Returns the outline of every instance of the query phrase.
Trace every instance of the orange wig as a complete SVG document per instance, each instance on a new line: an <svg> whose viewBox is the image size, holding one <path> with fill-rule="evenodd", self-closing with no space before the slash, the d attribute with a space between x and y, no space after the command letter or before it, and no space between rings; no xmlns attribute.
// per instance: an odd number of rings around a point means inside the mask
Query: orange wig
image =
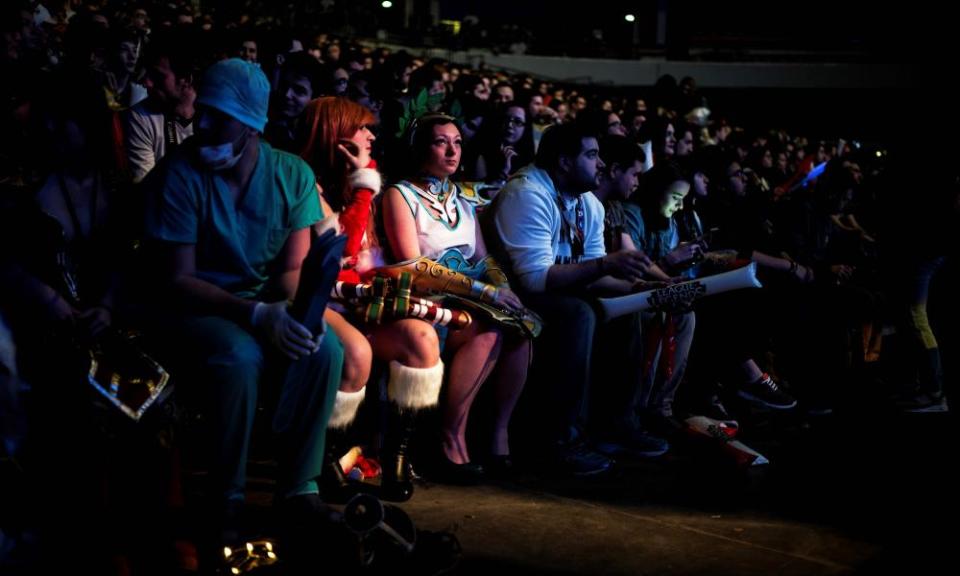
<svg viewBox="0 0 960 576"><path fill-rule="evenodd" d="M339 212L349 201L347 179L348 168L345 159L337 149L339 141L350 138L364 126L373 124L375 119L372 113L363 106L343 97L321 97L311 101L304 110L303 117L307 131L307 136L300 153L301 157L311 165L320 184L325 198L334 210Z"/></svg>

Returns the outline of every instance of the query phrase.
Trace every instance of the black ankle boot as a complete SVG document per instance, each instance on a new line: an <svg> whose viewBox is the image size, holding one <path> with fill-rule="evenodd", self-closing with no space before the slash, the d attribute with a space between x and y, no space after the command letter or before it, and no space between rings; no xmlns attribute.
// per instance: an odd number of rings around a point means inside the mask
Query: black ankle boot
<svg viewBox="0 0 960 576"><path fill-rule="evenodd" d="M397 502L403 502L409 500L412 496L414 491L412 470L410 465L408 452L415 425L415 415L412 410L400 411L395 405L391 405L390 426L388 427L386 447L381 462L382 473L381 486L381 497L385 500Z"/></svg>
<svg viewBox="0 0 960 576"><path fill-rule="evenodd" d="M353 495L349 493L349 481L346 477L339 463L339 459L345 445L347 444L345 431L338 429L327 429L327 447L324 459L324 466L319 480L321 494L325 502L340 503L345 502Z"/></svg>
<svg viewBox="0 0 960 576"><path fill-rule="evenodd" d="M325 458L325 463L322 474L320 479L321 491L324 501L331 503L344 503L352 497L356 492L352 482L347 478L343 471L335 454L328 452Z"/></svg>

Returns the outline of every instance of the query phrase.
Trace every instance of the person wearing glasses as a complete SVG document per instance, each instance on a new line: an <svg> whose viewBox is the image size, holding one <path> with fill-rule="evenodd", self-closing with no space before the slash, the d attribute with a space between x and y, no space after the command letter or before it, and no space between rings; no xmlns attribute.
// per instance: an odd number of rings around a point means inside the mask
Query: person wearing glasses
<svg viewBox="0 0 960 576"><path fill-rule="evenodd" d="M531 162L534 154L532 133L529 124L525 107L511 104L494 114L490 121L484 123L474 149L476 155L474 160L469 161L466 176L466 180L493 182L505 182L512 173Z"/></svg>

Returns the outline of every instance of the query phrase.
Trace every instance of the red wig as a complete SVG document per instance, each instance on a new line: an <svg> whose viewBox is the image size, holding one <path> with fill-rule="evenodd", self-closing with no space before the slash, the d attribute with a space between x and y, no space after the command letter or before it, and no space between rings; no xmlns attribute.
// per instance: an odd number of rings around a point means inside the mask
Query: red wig
<svg viewBox="0 0 960 576"><path fill-rule="evenodd" d="M311 101L303 112L307 135L300 156L311 165L320 184L325 198L334 210L339 212L349 201L349 187L347 183L348 166L345 159L337 149L339 141L353 137L363 126L373 124L375 119L372 113L363 106L343 97L322 97Z"/></svg>

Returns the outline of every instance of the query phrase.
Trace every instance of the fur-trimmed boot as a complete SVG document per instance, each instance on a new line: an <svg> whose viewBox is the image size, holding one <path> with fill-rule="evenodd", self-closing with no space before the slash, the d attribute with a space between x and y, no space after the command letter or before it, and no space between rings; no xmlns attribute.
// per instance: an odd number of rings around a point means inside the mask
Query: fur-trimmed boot
<svg viewBox="0 0 960 576"><path fill-rule="evenodd" d="M350 485L339 462L341 453L345 451L343 440L346 436L346 430L353 422L366 393L365 387L355 392L346 392L338 389L333 410L327 425L327 447L325 457L326 462L321 480L323 497L327 502L337 502L344 501L353 495Z"/></svg>
<svg viewBox="0 0 960 576"><path fill-rule="evenodd" d="M381 486L381 494L384 499L392 501L407 501L412 495L414 491L408 454L408 449L415 425L415 418L418 411L437 406L445 368L441 360L431 368L412 368L392 360L388 379L387 394L390 404L389 424L382 461L383 476Z"/></svg>

